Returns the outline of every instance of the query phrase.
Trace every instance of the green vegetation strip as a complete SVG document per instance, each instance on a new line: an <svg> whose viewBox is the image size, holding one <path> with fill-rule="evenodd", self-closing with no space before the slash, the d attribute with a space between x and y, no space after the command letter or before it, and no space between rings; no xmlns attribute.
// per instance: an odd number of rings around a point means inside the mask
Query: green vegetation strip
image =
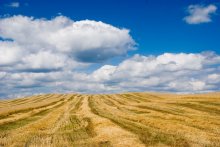
<svg viewBox="0 0 220 147"><path fill-rule="evenodd" d="M144 102L149 102L151 101L146 99L146 98L135 95L127 94L123 94L123 96L134 99Z"/></svg>
<svg viewBox="0 0 220 147"><path fill-rule="evenodd" d="M16 129L20 127L35 121L39 119L43 116L47 114L48 112L49 114L49 110L44 110L40 112L35 114L35 115L32 116L27 118L12 122L6 124L0 125L0 131L4 131L9 130Z"/></svg>
<svg viewBox="0 0 220 147"><path fill-rule="evenodd" d="M219 116L220 112L220 109L219 109L212 107L212 108L197 104L189 103L175 103L175 105L176 105L189 108L200 111L205 112L216 115L217 113Z"/></svg>
<svg viewBox="0 0 220 147"><path fill-rule="evenodd" d="M6 118L7 117L13 114L18 113L23 113L28 112L32 110L41 108L56 104L57 103L61 101L62 101L66 100L63 98L57 101L52 102L48 104L43 105L35 107L30 107L22 109L16 110L6 113L5 113L1 115L0 114L0 119Z"/></svg>
<svg viewBox="0 0 220 147"><path fill-rule="evenodd" d="M0 126L0 131L4 131L9 130L16 129L23 126L35 121L41 118L45 115L52 111L52 110L57 108L63 105L64 103L63 101L62 103L52 108L40 111L41 112L36 113L33 115L29 117L15 121L11 122L1 125Z"/></svg>
<svg viewBox="0 0 220 147"><path fill-rule="evenodd" d="M148 110L151 110L163 113L171 114L176 115L181 115L179 113L175 112L173 112L165 110L159 109L160 108L151 107L144 105L140 105L136 107Z"/></svg>

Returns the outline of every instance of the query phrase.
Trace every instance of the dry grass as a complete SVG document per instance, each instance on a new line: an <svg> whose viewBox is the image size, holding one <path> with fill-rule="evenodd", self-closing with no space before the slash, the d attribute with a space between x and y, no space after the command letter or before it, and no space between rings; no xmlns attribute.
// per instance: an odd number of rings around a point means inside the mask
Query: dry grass
<svg viewBox="0 0 220 147"><path fill-rule="evenodd" d="M0 101L0 146L38 146L77 146L81 147L94 146L114 147L135 146L193 146L216 146L220 146L220 93L216 93L189 95L161 93L126 93L124 94L94 95L64 94L51 94L34 96L30 97L11 100L4 100Z"/></svg>

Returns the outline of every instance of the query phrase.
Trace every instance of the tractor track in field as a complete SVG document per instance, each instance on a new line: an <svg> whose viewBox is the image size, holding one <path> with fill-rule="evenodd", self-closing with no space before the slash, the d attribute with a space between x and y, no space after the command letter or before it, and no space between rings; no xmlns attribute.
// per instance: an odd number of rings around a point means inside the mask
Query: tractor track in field
<svg viewBox="0 0 220 147"><path fill-rule="evenodd" d="M93 126L93 130L96 135L92 138L87 139L90 140L94 141L92 142L97 142L96 144L102 145L100 144L106 144L106 146L122 147L126 146L127 147L131 147L135 146L138 147L142 147L145 145L143 144L142 144L136 135L131 133L114 123L110 120L93 113L90 108L88 100L89 96L85 96L81 109L77 114L83 116L84 118L88 118L90 119Z"/></svg>
<svg viewBox="0 0 220 147"><path fill-rule="evenodd" d="M160 146L188 147L189 146L220 146L220 129L219 125L220 115L220 93L207 94L183 95L152 93L126 93L122 94L97 94L93 95L83 94L48 94L28 97L22 99L6 100L0 101L0 147L18 147L22 146L29 147L72 147L129 147Z"/></svg>

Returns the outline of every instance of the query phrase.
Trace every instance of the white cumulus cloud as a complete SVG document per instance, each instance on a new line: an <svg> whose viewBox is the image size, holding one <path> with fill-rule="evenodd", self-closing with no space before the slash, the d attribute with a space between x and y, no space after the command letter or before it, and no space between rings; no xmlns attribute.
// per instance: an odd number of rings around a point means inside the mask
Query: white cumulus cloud
<svg viewBox="0 0 220 147"><path fill-rule="evenodd" d="M130 50L134 50L135 42L129 34L129 30L117 28L108 24L99 21L99 22L90 20L74 21L64 16L59 16L54 18L50 20L44 19L35 19L32 17L20 16L16 16L5 18L0 18L0 35L2 38L11 39L19 45L26 50L30 52L36 52L44 50L53 52L57 52L67 54L76 60L82 62L98 62L103 61L116 56L124 55Z"/></svg>
<svg viewBox="0 0 220 147"><path fill-rule="evenodd" d="M0 41L0 66L12 66L10 65L14 64L20 60L18 59L22 56L21 52L22 54L21 50L23 50L15 43L10 42L6 41Z"/></svg>
<svg viewBox="0 0 220 147"><path fill-rule="evenodd" d="M115 88L119 90L130 91L146 91L150 90L155 91L163 91L186 92L198 92L214 90L219 90L220 81L219 80L219 72L220 60L217 60L220 56L213 53L207 52L202 53L198 54L189 53L191 54L181 53L176 54L170 53L165 53L161 55L155 56L142 56L137 54L130 58L123 61L117 66L104 66L98 69L91 74L91 79L100 79L99 82L108 87Z"/></svg>
<svg viewBox="0 0 220 147"><path fill-rule="evenodd" d="M220 55L208 52L203 53L191 54L181 53L176 54L172 53L166 53L156 56L151 56L135 55L123 61L117 65L104 65L90 73L84 72L84 71L64 69L65 70L53 70L50 72L29 72L25 71L19 72L8 72L0 71L0 84L5 90L0 90L1 97L5 96L27 94L63 92L101 93L107 93L129 91L159 91L188 93L214 91L218 91L220 86L220 63L219 56ZM59 66L59 60L64 61L58 58L56 62L54 66ZM53 66L49 64L44 66L48 67ZM38 68L38 63L34 63Z"/></svg>
<svg viewBox="0 0 220 147"><path fill-rule="evenodd" d="M9 16L0 18L0 87L5 87L0 89L0 97L7 97L10 95L17 95L47 92L53 92L57 91L61 92L70 91L86 92L90 88L98 84L90 80L88 75L77 71L79 70L86 71L86 67L94 63L101 62L117 56L126 55L128 51L135 49L135 42L130 35L128 29L122 28L118 28L100 21L86 20L76 21L64 16L60 16L50 19L43 19L45 18L36 19L32 17L19 15L15 16ZM103 85L99 84L100 87L97 90L103 89ZM89 82L88 85L84 85L85 81ZM96 81L99 81L98 75ZM107 75L109 75L106 68Z"/></svg>
<svg viewBox="0 0 220 147"><path fill-rule="evenodd" d="M98 64L95 63L104 61L113 57L124 55L129 51L135 49L135 42L129 34L129 30L122 28L117 28L111 25L101 22L88 20L74 21L64 16L59 16L52 19L37 19L20 15L0 19L0 97L10 97L43 93L75 92L88 93L107 93L129 91L151 91L186 92L196 92L215 91L220 90L220 55L213 52L191 53L165 53L157 56L149 55L145 56L137 54L122 61L114 66L110 64L106 65L102 62L102 66L97 68Z"/></svg>
<svg viewBox="0 0 220 147"><path fill-rule="evenodd" d="M186 21L186 23L190 24L194 24L207 23L212 21L211 16L211 15L215 13L217 9L217 6L216 6L212 4L211 4L207 6L201 5L192 5L188 6L187 11L189 14L188 16L184 17L184 21Z"/></svg>

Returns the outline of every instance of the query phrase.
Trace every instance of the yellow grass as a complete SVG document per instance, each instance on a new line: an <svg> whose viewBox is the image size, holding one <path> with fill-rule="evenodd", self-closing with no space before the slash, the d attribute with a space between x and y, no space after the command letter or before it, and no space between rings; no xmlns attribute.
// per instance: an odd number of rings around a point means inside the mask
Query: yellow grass
<svg viewBox="0 0 220 147"><path fill-rule="evenodd" d="M3 146L9 147L13 146L56 147L68 146L85 147L103 147L130 147L159 146L189 146L220 147L220 93L199 94L191 95L161 93L123 93L125 94L91 95L69 94L49 94L9 100L0 100L0 147Z"/></svg>

